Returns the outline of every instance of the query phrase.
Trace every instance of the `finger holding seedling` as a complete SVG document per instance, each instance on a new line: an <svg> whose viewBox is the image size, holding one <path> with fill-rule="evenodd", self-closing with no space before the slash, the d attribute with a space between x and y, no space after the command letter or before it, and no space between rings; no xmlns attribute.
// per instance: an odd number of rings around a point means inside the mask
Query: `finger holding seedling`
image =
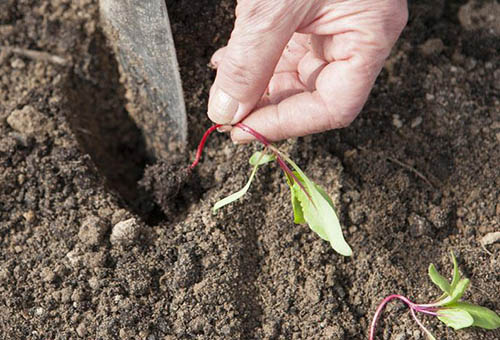
<svg viewBox="0 0 500 340"><path fill-rule="evenodd" d="M354 0L350 1L328 0L317 1L299 0L239 0L237 8L235 26L227 46L213 55L212 64L219 69L210 95L208 115L214 122L222 124L234 124L241 121L264 134L272 141L319 132L348 125L360 111L386 58L406 23L407 17L407 0ZM238 129L232 129L232 140L242 142L252 140L252 136Z"/></svg>

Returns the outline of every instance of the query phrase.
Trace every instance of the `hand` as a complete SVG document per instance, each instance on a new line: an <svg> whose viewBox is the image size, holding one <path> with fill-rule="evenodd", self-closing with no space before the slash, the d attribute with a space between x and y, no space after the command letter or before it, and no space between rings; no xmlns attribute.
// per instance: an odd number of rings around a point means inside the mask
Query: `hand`
<svg viewBox="0 0 500 340"><path fill-rule="evenodd" d="M407 0L239 0L237 5L235 26L227 46L217 51L212 58L212 63L217 69L217 75L210 92L208 115L212 121L222 124L233 124L242 121L273 141L320 132L349 125L361 110L384 63L407 21ZM238 129L231 129L232 140L239 143L253 140L252 136Z"/></svg>

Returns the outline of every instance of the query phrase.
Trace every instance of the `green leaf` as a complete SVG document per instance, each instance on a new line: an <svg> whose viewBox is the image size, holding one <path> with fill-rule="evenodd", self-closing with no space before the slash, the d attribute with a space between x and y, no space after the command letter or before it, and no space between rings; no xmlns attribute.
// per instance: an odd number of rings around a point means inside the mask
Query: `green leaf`
<svg viewBox="0 0 500 340"><path fill-rule="evenodd" d="M472 326L474 321L472 316L466 311L458 308L446 308L444 309L438 310L437 315L438 319L440 320L448 326L453 328L456 330Z"/></svg>
<svg viewBox="0 0 500 340"><path fill-rule="evenodd" d="M449 295L445 294L445 297L432 304L428 305L430 307L449 306L459 300L463 295L468 287L470 280L466 278L462 278L458 283L452 293L452 295Z"/></svg>
<svg viewBox="0 0 500 340"><path fill-rule="evenodd" d="M287 177L287 184L289 185L291 192L291 197L292 205L294 216L294 223L298 224L302 224L306 223L303 212L296 190L296 186L294 186L294 180L286 173L285 173Z"/></svg>
<svg viewBox="0 0 500 340"><path fill-rule="evenodd" d="M472 326L474 326L490 330L500 328L500 317L493 311L487 308L475 305L465 302L456 302L447 306L448 307L458 309L468 312L472 316L473 320Z"/></svg>
<svg viewBox="0 0 500 340"><path fill-rule="evenodd" d="M464 279L460 279L454 290L452 291L451 298L451 302L448 303L451 303L456 302L456 301L460 300L463 295L468 287L470 282L470 280L466 278L462 278Z"/></svg>
<svg viewBox="0 0 500 340"><path fill-rule="evenodd" d="M216 202L212 209L214 213L219 209L222 207L235 201L242 197L248 190L252 181L253 181L255 175L257 171L259 165L262 164L262 158L263 160L265 154L260 152L259 157L260 158L254 159L254 166L251 174L249 179L244 187L240 190L223 199L219 200L221 201Z"/></svg>
<svg viewBox="0 0 500 340"><path fill-rule="evenodd" d="M274 161L276 158L274 154L268 154L264 152L258 151L257 151L250 157L249 162L251 165L255 166L256 164L261 165Z"/></svg>
<svg viewBox="0 0 500 340"><path fill-rule="evenodd" d="M453 276L452 281L450 285L450 290L452 293L455 289L457 285L460 280L460 274L459 272L457 260L453 252L454 251L451 251L451 255L453 264ZM451 298L449 293L445 292L436 300L436 304L441 306L443 301L446 300L445 303L450 302Z"/></svg>
<svg viewBox="0 0 500 340"><path fill-rule="evenodd" d="M308 178L300 168L286 156L282 155L292 166L296 171L297 178L306 190L308 195L300 187L298 183L293 183L292 190L295 196L298 200L302 209L304 219L312 230L316 232L321 238L329 241L333 249L343 256L352 256L352 250L346 242L343 236L341 226L331 200L322 188L321 188Z"/></svg>
<svg viewBox="0 0 500 340"><path fill-rule="evenodd" d="M438 286L441 290L451 296L452 292L451 287L447 280L441 275L440 275L433 264L430 264L428 271L428 273L433 283Z"/></svg>

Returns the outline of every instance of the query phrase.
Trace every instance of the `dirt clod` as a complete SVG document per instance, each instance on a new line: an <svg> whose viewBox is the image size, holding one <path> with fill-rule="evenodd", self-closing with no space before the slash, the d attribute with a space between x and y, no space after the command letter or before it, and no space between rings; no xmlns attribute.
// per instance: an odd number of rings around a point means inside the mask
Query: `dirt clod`
<svg viewBox="0 0 500 340"><path fill-rule="evenodd" d="M78 236L83 243L90 246L96 246L100 244L103 240L105 235L109 229L109 226L107 222L96 216L90 216L85 219L80 227L79 231Z"/></svg>
<svg viewBox="0 0 500 340"><path fill-rule="evenodd" d="M114 245L131 245L135 241L139 234L140 230L140 225L135 218L131 218L117 223L113 226L110 238L110 242Z"/></svg>
<svg viewBox="0 0 500 340"><path fill-rule="evenodd" d="M22 109L18 110L13 110L7 119L8 124L15 130L23 134L28 135L32 135L36 133L44 133L53 130L54 126L45 116L30 105L25 105Z"/></svg>

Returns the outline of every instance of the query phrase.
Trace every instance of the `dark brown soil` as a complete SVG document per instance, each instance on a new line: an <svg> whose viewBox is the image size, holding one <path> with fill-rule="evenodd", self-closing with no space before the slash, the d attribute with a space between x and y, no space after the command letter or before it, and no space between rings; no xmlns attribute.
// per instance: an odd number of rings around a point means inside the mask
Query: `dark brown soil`
<svg viewBox="0 0 500 340"><path fill-rule="evenodd" d="M146 155L145 139L126 111L126 92L120 84L117 65L99 26L96 0L0 1L0 45L35 50L66 58L67 66L25 57L2 48L0 57L0 329L4 339L366 339L371 316L380 300L391 293L402 293L417 301L428 301L439 295L425 274L431 261L446 273L450 271L449 251L455 251L462 271L473 283L465 298L500 312L500 243L482 246L481 237L500 229L500 78L498 1L411 1L409 25L386 65L361 116L349 128L285 142L282 148L334 197L348 241L356 254L351 258L340 257L304 225L294 225L288 189L276 165L263 166L246 197L213 215L210 209L215 201L243 186L249 174L248 158L258 145L235 146L222 134L212 139L191 183L170 202L166 190L163 212L137 183L152 160ZM234 3L228 0L168 1L177 46L189 118L189 150L193 150L204 129L210 124L205 115L207 94L215 73L207 67L211 54L226 42L232 27ZM401 304L390 304L380 324L379 339L421 339L425 338ZM423 318L439 339L500 339L500 332L472 329L455 332L430 318ZM167 164L154 167L155 190L171 180Z"/></svg>

